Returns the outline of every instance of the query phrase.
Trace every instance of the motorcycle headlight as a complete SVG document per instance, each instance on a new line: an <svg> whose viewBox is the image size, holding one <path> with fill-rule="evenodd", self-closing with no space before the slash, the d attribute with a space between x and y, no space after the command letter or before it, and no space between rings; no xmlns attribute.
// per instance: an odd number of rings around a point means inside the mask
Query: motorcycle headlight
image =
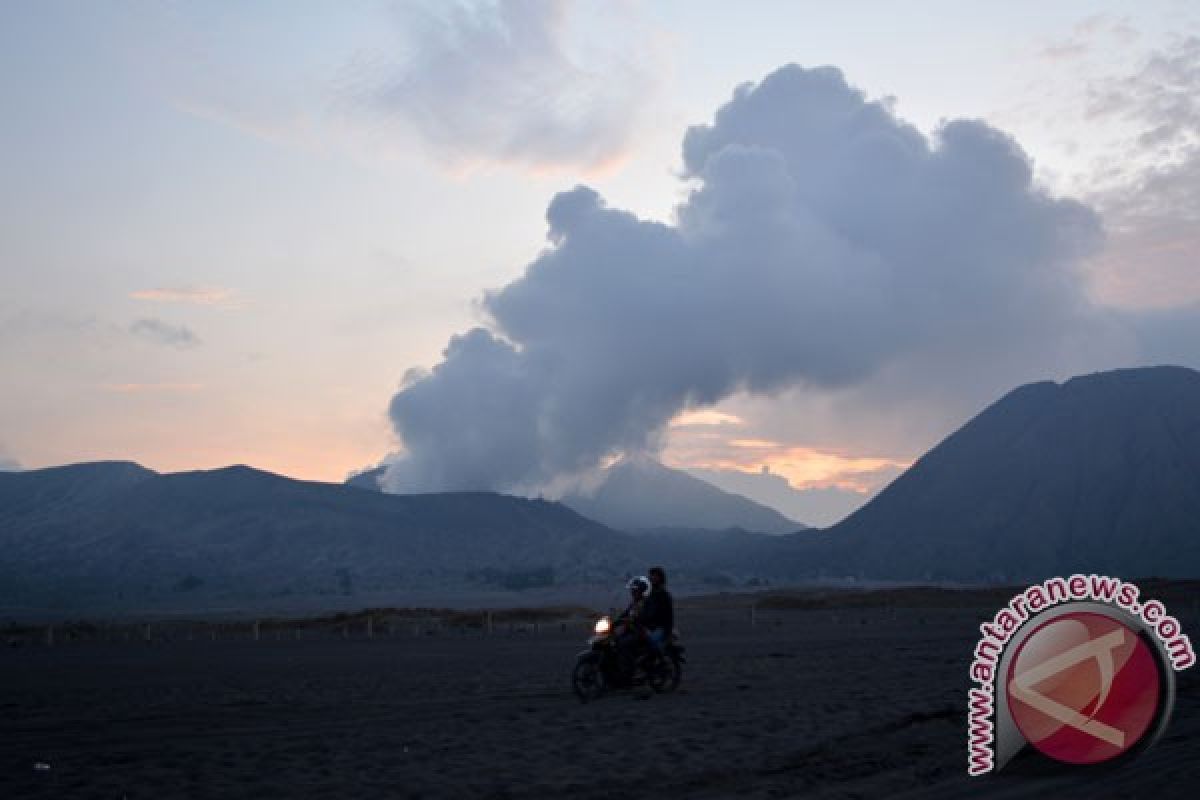
<svg viewBox="0 0 1200 800"><path fill-rule="evenodd" d="M595 635L604 635L609 633L611 629L611 620L606 616L596 621L594 628Z"/></svg>

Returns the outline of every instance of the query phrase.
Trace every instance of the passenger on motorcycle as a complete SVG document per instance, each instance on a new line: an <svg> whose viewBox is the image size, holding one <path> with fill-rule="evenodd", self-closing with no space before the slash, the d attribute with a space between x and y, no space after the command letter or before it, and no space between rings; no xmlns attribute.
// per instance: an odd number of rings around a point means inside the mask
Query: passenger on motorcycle
<svg viewBox="0 0 1200 800"><path fill-rule="evenodd" d="M639 625L645 630L649 641L660 653L670 638L674 629L673 599L666 587L666 574L661 566L653 566L648 571L650 590L643 603L638 621Z"/></svg>

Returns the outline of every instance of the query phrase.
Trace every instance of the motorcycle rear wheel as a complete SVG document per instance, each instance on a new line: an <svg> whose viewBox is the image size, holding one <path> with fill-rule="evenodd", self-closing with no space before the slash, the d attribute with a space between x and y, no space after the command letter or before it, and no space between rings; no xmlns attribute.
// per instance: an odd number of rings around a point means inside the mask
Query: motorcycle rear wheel
<svg viewBox="0 0 1200 800"><path fill-rule="evenodd" d="M598 698L605 690L605 683L602 671L599 666L594 660L582 659L575 666L572 676L572 685L575 693L581 702L585 703Z"/></svg>
<svg viewBox="0 0 1200 800"><path fill-rule="evenodd" d="M647 682L655 693L669 693L675 691L681 682L682 674L682 666L676 659L664 656L658 659L648 670Z"/></svg>

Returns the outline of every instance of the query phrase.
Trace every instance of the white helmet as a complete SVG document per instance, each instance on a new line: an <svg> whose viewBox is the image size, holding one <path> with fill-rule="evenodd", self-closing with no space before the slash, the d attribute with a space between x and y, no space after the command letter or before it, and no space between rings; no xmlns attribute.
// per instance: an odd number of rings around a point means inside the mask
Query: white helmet
<svg viewBox="0 0 1200 800"><path fill-rule="evenodd" d="M626 588L632 591L636 590L644 593L650 590L650 583L646 577L642 576L637 576L628 581Z"/></svg>

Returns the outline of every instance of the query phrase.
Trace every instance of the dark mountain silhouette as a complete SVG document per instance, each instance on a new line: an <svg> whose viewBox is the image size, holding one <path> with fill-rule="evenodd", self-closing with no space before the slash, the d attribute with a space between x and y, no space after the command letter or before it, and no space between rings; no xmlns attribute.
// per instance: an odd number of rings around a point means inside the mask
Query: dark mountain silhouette
<svg viewBox="0 0 1200 800"><path fill-rule="evenodd" d="M667 564L680 584L717 586L796 581L814 577L925 581L1021 581L1080 570L1131 577L1200 577L1200 372L1165 367L1125 370L1021 387L1006 395L929 452L867 505L830 530L779 535L702 529L724 519L698 496L696 513L705 525L658 527L632 536L593 521L562 504L487 493L390 495L349 485L298 481L245 467L161 475L128 462L105 462L0 474L0 607L52 607L83 615L120 607L256 607L284 598L325 598L430 588L452 593L481 587L514 589L595 581L613 584L654 562ZM690 484L677 495L667 493L659 508L691 503ZM635 482L639 472L616 472L614 494L626 478ZM646 484L663 477L651 470Z"/></svg>
<svg viewBox="0 0 1200 800"><path fill-rule="evenodd" d="M820 546L807 555L829 572L891 578L1003 581L1037 579L1060 573L1096 571L1121 576L1194 577L1200 575L1200 373L1176 366L1119 370L1073 378L1064 383L1042 382L1020 387L996 402L934 448L864 507L822 535Z"/></svg>
<svg viewBox="0 0 1200 800"><path fill-rule="evenodd" d="M553 581L609 580L643 566L630 558L629 537L584 518L561 504L486 493L455 493L400 496L365 492L344 485L299 481L241 466L215 470L160 475L130 463L108 462L0 474L0 605L66 602L74 607L121 598L148 602L180 592L220 593L230 597L334 594L432 586L450 589L479 584L515 588Z"/></svg>
<svg viewBox="0 0 1200 800"><path fill-rule="evenodd" d="M775 534L796 532L807 527L764 505L737 494L725 491L706 481L648 458L627 458L609 467L593 490L572 492L562 498L561 502L584 516L616 529L628 531L649 531L662 529L723 531L733 529ZM352 476L345 481L349 486L378 491L384 467L378 467Z"/></svg>
<svg viewBox="0 0 1200 800"><path fill-rule="evenodd" d="M643 572L651 562L670 563L674 576L691 582L725 586L788 575L782 538L736 531L669 530L635 536L607 528L558 503L482 492L392 495L348 485L300 481L242 466L162 475L129 462L99 462L0 475L0 606L96 613L123 608L249 608L290 605L313 607L342 596L382 596L389 592L433 590L446 595L479 590L518 589L596 582L618 588L627 575Z"/></svg>
<svg viewBox="0 0 1200 800"><path fill-rule="evenodd" d="M650 458L628 458L610 466L593 493L576 492L563 497L562 502L585 516L621 530L641 531L665 528L724 530L733 528L764 533L792 533L807 526L789 519L777 511L740 495L722 490L681 470L671 469Z"/></svg>

